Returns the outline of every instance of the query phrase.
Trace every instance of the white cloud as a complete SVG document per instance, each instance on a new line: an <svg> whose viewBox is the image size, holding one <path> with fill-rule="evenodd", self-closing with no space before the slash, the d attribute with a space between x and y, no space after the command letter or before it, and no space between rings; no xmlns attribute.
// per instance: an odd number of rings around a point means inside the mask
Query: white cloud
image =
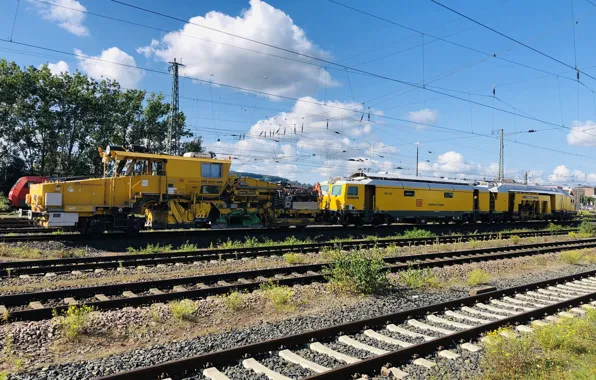
<svg viewBox="0 0 596 380"><path fill-rule="evenodd" d="M213 143L205 142L206 149L224 156L238 157L234 164L242 169L236 169L261 173L277 173L286 178L312 181L313 173L326 179L331 172L334 176L351 174L360 168L368 168L372 171L389 171L394 167L391 161L399 152L395 146L388 145L376 137L372 127L366 118L360 121L363 110L362 104L358 103L333 101L326 102L326 107L313 97L301 97L290 111L280 113L267 119L258 121L246 133L246 139L228 143L222 141ZM378 115L379 111L372 110Z"/></svg>
<svg viewBox="0 0 596 380"><path fill-rule="evenodd" d="M583 122L577 120L573 122L571 130L567 136L567 141L569 145L585 146L592 147L596 147L596 122L589 120Z"/></svg>
<svg viewBox="0 0 596 380"><path fill-rule="evenodd" d="M48 63L47 65L53 75L59 75L64 72L69 72L69 64L62 60L56 63Z"/></svg>
<svg viewBox="0 0 596 380"><path fill-rule="evenodd" d="M116 47L112 47L102 51L99 57L94 57L83 54L81 50L75 48L74 50L78 57L79 61L79 68L86 73L97 80L101 80L102 78L115 80L124 87L129 88L135 88L143 77L145 73L141 70L135 69L136 63L133 57ZM88 58L97 58L103 61L98 61ZM128 67L122 66L123 64L133 67ZM106 63L113 62L114 64Z"/></svg>
<svg viewBox="0 0 596 380"><path fill-rule="evenodd" d="M320 58L330 58L330 54L322 50L306 37L305 32L284 12L260 0L250 0L250 8L243 11L240 16L234 17L215 11L208 12L205 16L192 17L186 25L180 30L168 33L160 41L154 40L147 46L138 48L137 52L164 62L172 61L177 56L186 66L180 69L181 74L206 80L213 74L213 81L278 95L294 96L312 93L315 89L337 85L327 70L314 66L277 58L253 52L254 50L309 62L318 62L306 58L196 26L191 24L199 24L298 52L303 54Z"/></svg>
<svg viewBox="0 0 596 380"><path fill-rule="evenodd" d="M89 30L83 24L85 18L85 14L78 11L85 11L88 9L76 0L46 0L49 2L59 6L54 6L37 2L34 3L39 14L45 19L57 23L62 28L78 36L89 36Z"/></svg>
<svg viewBox="0 0 596 380"><path fill-rule="evenodd" d="M424 108L417 111L412 111L408 113L408 119L413 122L417 123L421 123L416 126L417 129L424 129L424 124L433 124L437 121L439 116L439 112L435 110L432 110L428 108Z"/></svg>
<svg viewBox="0 0 596 380"><path fill-rule="evenodd" d="M579 170L572 170L568 168L564 165L559 165L554 169L552 174L549 176L549 180L554 183L563 184L592 183L596 183L596 173L585 173Z"/></svg>

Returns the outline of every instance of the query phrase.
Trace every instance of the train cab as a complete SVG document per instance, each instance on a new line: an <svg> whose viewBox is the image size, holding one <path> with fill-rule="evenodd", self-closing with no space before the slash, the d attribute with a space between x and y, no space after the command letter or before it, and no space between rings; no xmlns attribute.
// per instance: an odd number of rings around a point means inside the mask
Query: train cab
<svg viewBox="0 0 596 380"><path fill-rule="evenodd" d="M35 184L42 183L48 180L48 177L38 176L25 176L18 179L9 192L8 198L13 208L22 208L27 207L26 198L30 191L30 185Z"/></svg>

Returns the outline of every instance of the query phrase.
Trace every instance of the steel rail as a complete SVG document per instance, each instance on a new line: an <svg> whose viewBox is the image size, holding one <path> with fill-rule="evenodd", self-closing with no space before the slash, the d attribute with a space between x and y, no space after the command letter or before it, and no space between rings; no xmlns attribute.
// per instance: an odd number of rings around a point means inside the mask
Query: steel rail
<svg viewBox="0 0 596 380"><path fill-rule="evenodd" d="M409 319L463 306L472 306L479 302L571 281L595 275L596 270L586 272L490 292L475 296L467 297L423 307L366 319L270 340L167 362L101 377L99 380L118 380L153 379L182 374L188 376L205 367L223 365L237 361L246 357L290 347L301 346L313 341L327 340L340 335L355 334L365 329L384 326L390 323L399 324ZM448 347L461 341L477 338L481 333L493 330L506 325L520 323L555 312L560 309L578 305L592 300L596 293L591 293L513 316L466 330L434 339L430 341L394 351L387 354L363 360L357 363L340 367L308 378L320 380L352 379L355 374L378 372L387 362L396 365L409 360L415 355L423 355L436 351L438 347Z"/></svg>
<svg viewBox="0 0 596 380"><path fill-rule="evenodd" d="M395 245L401 247L462 242L472 240L491 240L497 238L503 238L507 239L512 236L527 237L566 235L570 230L562 231L546 231L511 233L494 233L469 235L441 236L430 238L419 238L403 239L395 238L374 240L356 240L341 242L329 242L237 248L221 248L136 255L127 254L76 258L33 260L0 262L0 277L5 277L26 274L53 273L68 272L78 270L100 269L126 267L142 265L151 265L177 263L186 263L202 261L258 257L263 256L278 256L288 253L308 253L317 252L326 248L336 248L346 249L384 247Z"/></svg>
<svg viewBox="0 0 596 380"><path fill-rule="evenodd" d="M352 230L360 232L369 230L374 232L376 228L369 226L360 227L328 225L322 225L318 226L310 226L305 229L254 228L207 229L162 230L149 231L148 229L137 234L129 234L116 232L112 232L93 236L82 235L78 233L21 235L13 236L0 235L0 242L56 241L70 241L75 242L106 238L137 239L148 236L157 237L162 237L198 236L206 234L210 236L215 236L228 237L230 233L237 233L264 234L273 232L293 234L306 231L327 232L332 230L339 231L350 231ZM379 228L437 228L460 227L455 225L430 224L423 226L412 224L393 224L395 225L376 227ZM535 228L539 225L548 225L543 221L532 221L530 222L519 222L507 225L505 224L498 226L515 226L521 228ZM582 220L559 221L558 225L565 226L577 226ZM490 224L477 224L478 228L487 228L497 226ZM466 226L474 226L474 224L467 224Z"/></svg>
<svg viewBox="0 0 596 380"><path fill-rule="evenodd" d="M270 281L289 286L327 281L323 271L325 264L311 264L305 265L206 275L158 280L96 286L15 294L0 296L0 305L7 307L23 306L35 301L60 300L67 297L79 298L92 298L98 294L109 295L118 295L119 298L102 301L86 302L85 304L99 310L113 309L128 306L136 306L187 298L195 299L215 295L226 294L233 291L250 291L258 289L264 284ZM412 261L400 256L385 258L389 271L394 272L404 271L413 266L422 269L532 255L554 252L570 249L579 249L596 247L596 239L588 239L582 241L550 243L545 243L541 248L521 249L517 251L486 254L479 254L475 251L457 251L408 256ZM37 309L9 310L7 321L23 320L38 320L51 318L55 313L61 313L69 307L65 303L51 307L44 307ZM145 291L152 288L165 289L189 284L193 286L197 284L205 285L198 289L180 291L158 294L140 295L133 298L128 298L121 295L124 291ZM216 283L223 281L237 281L241 279L256 279L256 281L221 285ZM293 277L275 278L276 275L281 276L293 275ZM218 284L210 287L204 284ZM493 250L499 252L500 247Z"/></svg>

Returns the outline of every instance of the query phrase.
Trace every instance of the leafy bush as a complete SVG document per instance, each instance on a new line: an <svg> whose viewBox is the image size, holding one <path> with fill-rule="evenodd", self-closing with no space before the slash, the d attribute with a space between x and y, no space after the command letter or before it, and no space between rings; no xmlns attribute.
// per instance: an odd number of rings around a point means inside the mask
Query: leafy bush
<svg viewBox="0 0 596 380"><path fill-rule="evenodd" d="M10 204L8 198L3 194L5 193L0 193L0 211L8 211L10 208Z"/></svg>
<svg viewBox="0 0 596 380"><path fill-rule="evenodd" d="M286 309L290 309L291 310L295 308L295 304L293 300L295 293L296 292L287 286L280 286L275 284L271 282L266 282L268 283L261 284L260 288L265 296L274 307L279 311Z"/></svg>
<svg viewBox="0 0 596 380"><path fill-rule="evenodd" d="M510 241L515 245L519 244L521 238L519 237L521 236L515 235L511 235L509 238Z"/></svg>
<svg viewBox="0 0 596 380"><path fill-rule="evenodd" d="M576 250L573 250L569 251L564 251L559 254L560 259L564 262L568 264L575 265L579 264L582 260L583 254L581 251Z"/></svg>
<svg viewBox="0 0 596 380"><path fill-rule="evenodd" d="M470 249L474 249L478 247L479 242L475 239L471 238L468 243Z"/></svg>
<svg viewBox="0 0 596 380"><path fill-rule="evenodd" d="M470 286L475 286L488 283L490 281L490 277L489 273L484 270L477 268L468 273L467 278L467 284Z"/></svg>
<svg viewBox="0 0 596 380"><path fill-rule="evenodd" d="M169 303L170 309L174 318L181 320L185 320L190 321L194 320L194 314L197 309L197 302L187 299L177 301L172 301Z"/></svg>
<svg viewBox="0 0 596 380"><path fill-rule="evenodd" d="M284 258L287 263L291 265L296 264L300 264L304 263L306 259L303 255L294 253L289 253L284 255Z"/></svg>
<svg viewBox="0 0 596 380"><path fill-rule="evenodd" d="M579 233L582 234L586 235L588 237L593 237L596 233L596 226L593 222L584 221L580 224L579 229Z"/></svg>
<svg viewBox="0 0 596 380"><path fill-rule="evenodd" d="M547 228L549 231L554 232L563 230L563 226L561 225L554 224L553 222L550 222Z"/></svg>
<svg viewBox="0 0 596 380"><path fill-rule="evenodd" d="M63 312L63 319L59 322L64 331L65 337L70 340L76 339L77 337L86 332L88 327L90 314L93 310L93 308L87 305L77 306L73 305Z"/></svg>
<svg viewBox="0 0 596 380"><path fill-rule="evenodd" d="M161 247L159 243L155 244L147 244L147 246L146 247L137 249L133 247L129 247L128 246L127 251L132 254L152 254L163 253L172 251L172 245L168 245L162 246Z"/></svg>
<svg viewBox="0 0 596 380"><path fill-rule="evenodd" d="M332 260L324 270L324 274L334 288L339 290L365 294L379 293L388 289L390 285L387 275L388 270L383 260L380 256L377 251L357 250L346 253L338 251Z"/></svg>
<svg viewBox="0 0 596 380"><path fill-rule="evenodd" d="M222 297L224 304L228 310L233 311L237 311L241 309L245 306L244 300L241 293L237 291L233 291L235 292L232 292L227 295L222 296Z"/></svg>
<svg viewBox="0 0 596 380"><path fill-rule="evenodd" d="M195 244L189 243L187 240L187 242L177 248L177 250L182 251L195 251L199 249L199 247Z"/></svg>
<svg viewBox="0 0 596 380"><path fill-rule="evenodd" d="M432 273L428 268L424 269L416 268L409 266L407 270L399 273L400 282L404 283L407 286L414 289L425 287L437 288L441 286L441 282Z"/></svg>
<svg viewBox="0 0 596 380"><path fill-rule="evenodd" d="M414 228L414 229L410 230L406 230L406 231L396 237L400 238L409 239L416 238L429 238L434 237L437 235L428 230Z"/></svg>

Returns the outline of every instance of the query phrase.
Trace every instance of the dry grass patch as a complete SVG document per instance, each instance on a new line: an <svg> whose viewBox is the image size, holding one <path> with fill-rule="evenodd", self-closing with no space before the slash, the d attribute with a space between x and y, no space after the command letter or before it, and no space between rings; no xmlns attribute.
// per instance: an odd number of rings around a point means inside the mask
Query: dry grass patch
<svg viewBox="0 0 596 380"><path fill-rule="evenodd" d="M489 283L490 279L490 277L489 273L482 269L477 268L468 273L467 278L467 284L470 286L476 286Z"/></svg>

